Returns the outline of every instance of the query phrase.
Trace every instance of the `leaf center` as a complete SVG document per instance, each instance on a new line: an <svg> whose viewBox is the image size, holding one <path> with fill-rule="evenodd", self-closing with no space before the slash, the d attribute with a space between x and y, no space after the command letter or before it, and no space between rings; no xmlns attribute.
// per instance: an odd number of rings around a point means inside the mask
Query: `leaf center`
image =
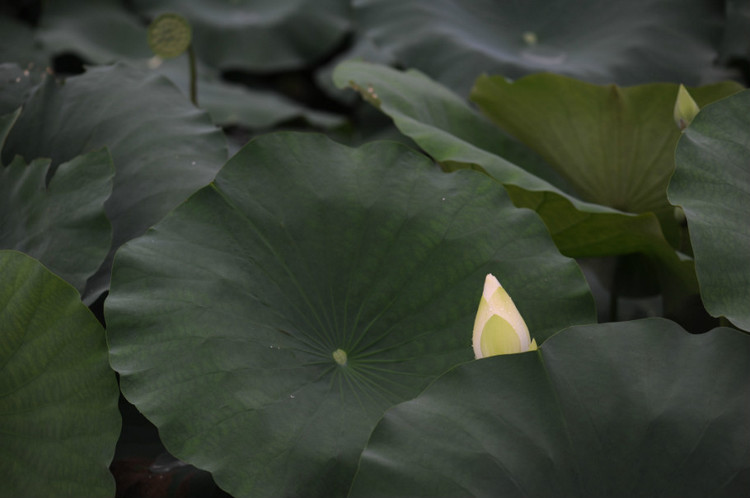
<svg viewBox="0 0 750 498"><path fill-rule="evenodd" d="M339 348L332 353L333 358L336 362L337 363L342 366L345 366L347 362L347 353L343 350Z"/></svg>

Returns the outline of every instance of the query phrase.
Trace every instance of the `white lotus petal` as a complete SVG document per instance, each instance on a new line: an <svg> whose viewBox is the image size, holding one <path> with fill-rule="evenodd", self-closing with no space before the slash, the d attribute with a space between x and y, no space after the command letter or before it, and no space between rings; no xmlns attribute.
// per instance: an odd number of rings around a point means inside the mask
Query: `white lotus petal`
<svg viewBox="0 0 750 498"><path fill-rule="evenodd" d="M492 274L488 274L485 280L484 288L474 325L473 340L473 349L477 359L489 356L522 352L536 349L536 342L532 341L526 324L509 295Z"/></svg>

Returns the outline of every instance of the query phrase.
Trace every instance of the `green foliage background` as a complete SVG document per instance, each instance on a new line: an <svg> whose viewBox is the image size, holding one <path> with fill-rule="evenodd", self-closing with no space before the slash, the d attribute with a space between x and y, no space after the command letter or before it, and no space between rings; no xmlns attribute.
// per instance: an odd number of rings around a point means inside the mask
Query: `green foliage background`
<svg viewBox="0 0 750 498"><path fill-rule="evenodd" d="M11 0L0 5L0 470L3 496L182 496L743 496L750 487L750 162L750 43L746 0L531 1L519 3L446 0L202 0L176 1ZM487 272L500 278L540 346L539 351L473 360L471 346L472 324ZM149 22L165 11L182 15L192 26L192 46L186 53L165 61L152 54L145 39ZM684 132L674 124L673 108L679 85L683 83L702 110ZM197 87L197 106L187 97Z"/></svg>

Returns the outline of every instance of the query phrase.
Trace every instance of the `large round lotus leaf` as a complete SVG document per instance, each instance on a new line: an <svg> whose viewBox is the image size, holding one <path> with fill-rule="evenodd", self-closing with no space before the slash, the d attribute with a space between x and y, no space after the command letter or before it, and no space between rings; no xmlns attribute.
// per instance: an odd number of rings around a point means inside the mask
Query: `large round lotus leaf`
<svg viewBox="0 0 750 498"><path fill-rule="evenodd" d="M110 249L112 228L104 213L104 203L111 194L114 169L110 155L105 148L77 157L59 166L52 177L47 181L51 161L43 159L35 160L27 165L19 156L8 166L0 166L0 248L19 250L38 259L51 270L83 292L88 278L100 267Z"/></svg>
<svg viewBox="0 0 750 498"><path fill-rule="evenodd" d="M505 186L516 205L533 209L541 216L562 253L572 257L592 257L643 252L656 258L687 287L696 287L692 264L679 259L664 235L658 219L653 213L629 214L606 206L583 201L569 192L570 188L549 166L530 157L529 152L503 135L485 118L472 109L464 99L415 70L403 72L380 65L351 61L337 67L333 77L339 87L352 86L381 111L391 117L401 132L415 141L419 146L443 165L480 168ZM671 121L672 109L667 115Z"/></svg>
<svg viewBox="0 0 750 498"><path fill-rule="evenodd" d="M50 157L54 167L79 155L105 146L109 149L116 170L112 194L104 206L113 227L113 242L110 254L104 264L89 282L85 298L94 298L107 289L112 254L123 242L141 234L189 195L209 183L226 159L226 141L221 131L212 125L207 114L197 109L165 78L122 64L89 69L84 75L69 78L61 86L49 78L25 103L23 112L8 137L2 158L7 163L16 153L28 160L39 157Z"/></svg>
<svg viewBox="0 0 750 498"><path fill-rule="evenodd" d="M0 496L4 498L33 497L79 497L114 496L115 484L108 468L113 456L120 428L120 416L117 407L119 392L114 373L109 367L104 331L96 319L80 301L77 291L30 257L14 251L0 251L0 407L0 473L3 477Z"/></svg>
<svg viewBox="0 0 750 498"><path fill-rule="evenodd" d="M719 78L719 71L713 68L723 20L723 6L710 0L584 0L573 2L558 0L529 0L521 2L490 2L486 0L353 0L356 19L366 34L405 66L419 69L463 95L467 94L474 81L481 73L500 74L514 79L530 73L549 72L567 75L595 83L639 84L654 81L671 81L694 85Z"/></svg>
<svg viewBox="0 0 750 498"><path fill-rule="evenodd" d="M121 374L122 391L158 428L166 447L178 457L213 473L218 484L235 496L345 496L369 433L387 407L416 395L438 375L455 364L472 359L471 333L486 273L494 273L509 292L538 343L562 326L595 320L592 299L577 265L557 252L542 223L531 211L515 209L499 184L473 171L442 174L427 158L400 144L380 141L353 150L317 135L283 133L259 137L233 156L210 186L198 192L143 236L123 246L115 259L111 292L105 304L112 366Z"/></svg>
<svg viewBox="0 0 750 498"><path fill-rule="evenodd" d="M732 329L721 328L702 335L689 335L676 324L659 318L639 321L576 327L561 332L544 344L538 352L489 358L462 365L444 375L419 396L388 411L374 431L362 457L350 497L395 496L424 497L653 497L742 497L750 487L750 461L747 454L750 437L750 336Z"/></svg>
<svg viewBox="0 0 750 498"><path fill-rule="evenodd" d="M224 69L242 69L261 72L267 72L299 68L319 61L335 49L351 28L349 1L345 0L232 0L198 0L187 2L180 0L134 0L133 4L139 12L152 16L166 12L179 13L189 20L193 29L193 45L199 57L217 67Z"/></svg>
<svg viewBox="0 0 750 498"><path fill-rule="evenodd" d="M677 146L675 159L676 169L669 185L669 197L671 202L682 207L687 218L701 295L706 309L715 316L724 316L743 329L750 330L750 162L750 91L745 91L705 107L685 131Z"/></svg>
<svg viewBox="0 0 750 498"><path fill-rule="evenodd" d="M674 166L674 149L681 133L674 121L673 112L678 92L678 84L654 83L623 88L613 85L596 85L553 74L535 74L512 82L501 76L481 76L476 83L470 98L498 125L544 157L576 190L582 199L633 213L656 211L667 207L666 188ZM700 106L740 91L743 87L733 81L689 89L690 93Z"/></svg>

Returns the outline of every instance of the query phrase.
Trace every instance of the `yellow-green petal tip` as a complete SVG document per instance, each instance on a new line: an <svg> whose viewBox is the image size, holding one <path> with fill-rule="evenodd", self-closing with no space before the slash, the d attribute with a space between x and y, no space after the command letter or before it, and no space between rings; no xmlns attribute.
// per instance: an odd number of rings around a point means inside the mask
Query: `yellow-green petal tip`
<svg viewBox="0 0 750 498"><path fill-rule="evenodd" d="M492 274L487 274L482 295L475 320L473 335L473 347L476 359L502 354L510 354L528 351L536 348L536 342L531 340L526 324L508 293Z"/></svg>
<svg viewBox="0 0 750 498"><path fill-rule="evenodd" d="M686 88L681 84L679 87L674 109L674 119L676 124L681 131L685 130L690 124L700 110L699 107Z"/></svg>

